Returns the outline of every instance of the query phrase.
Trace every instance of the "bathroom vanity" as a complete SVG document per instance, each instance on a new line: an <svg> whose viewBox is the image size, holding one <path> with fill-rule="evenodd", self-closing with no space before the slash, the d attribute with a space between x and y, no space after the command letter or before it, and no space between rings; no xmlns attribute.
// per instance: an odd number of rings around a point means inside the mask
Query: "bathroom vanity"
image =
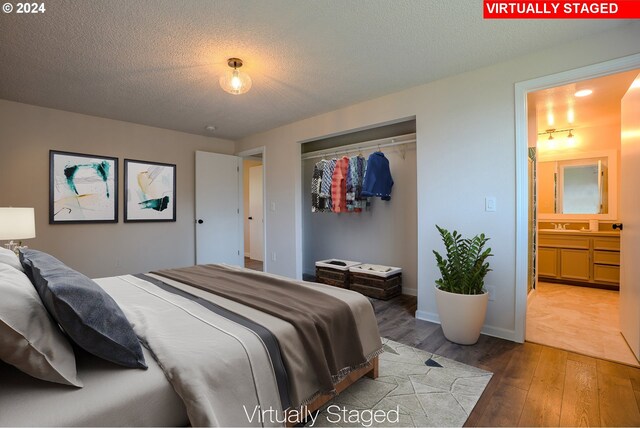
<svg viewBox="0 0 640 428"><path fill-rule="evenodd" d="M620 243L620 233L616 231L591 231L539 229L538 258L538 275L540 281L555 282L590 286L600 288L619 289Z"/></svg>

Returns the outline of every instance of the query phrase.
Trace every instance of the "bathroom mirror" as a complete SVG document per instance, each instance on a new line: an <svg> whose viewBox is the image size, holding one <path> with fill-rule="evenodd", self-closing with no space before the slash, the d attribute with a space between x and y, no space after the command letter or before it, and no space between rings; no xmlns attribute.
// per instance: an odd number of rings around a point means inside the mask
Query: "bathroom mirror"
<svg viewBox="0 0 640 428"><path fill-rule="evenodd" d="M572 155L541 156L538 162L537 175L538 215L542 219L579 219L588 218L605 220L610 219L615 219L616 214L617 176L617 153L605 153Z"/></svg>

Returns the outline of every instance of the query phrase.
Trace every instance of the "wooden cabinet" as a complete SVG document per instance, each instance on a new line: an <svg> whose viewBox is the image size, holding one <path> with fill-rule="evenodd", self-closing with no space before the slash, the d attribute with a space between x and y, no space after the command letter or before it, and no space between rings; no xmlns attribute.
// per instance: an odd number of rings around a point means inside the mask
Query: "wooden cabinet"
<svg viewBox="0 0 640 428"><path fill-rule="evenodd" d="M559 275L558 266L558 249L554 248L548 248L540 247L538 253L538 272L539 276L552 277L556 277Z"/></svg>
<svg viewBox="0 0 640 428"><path fill-rule="evenodd" d="M560 277L564 279L568 279L584 281L589 281L590 277L591 266L589 250L578 249L580 250L562 248L559 250L560 254Z"/></svg>
<svg viewBox="0 0 640 428"><path fill-rule="evenodd" d="M564 232L540 232L539 236L538 263L538 272L541 281L549 281L575 283L616 289L619 285L619 267L620 263L619 244L619 235L612 233Z"/></svg>

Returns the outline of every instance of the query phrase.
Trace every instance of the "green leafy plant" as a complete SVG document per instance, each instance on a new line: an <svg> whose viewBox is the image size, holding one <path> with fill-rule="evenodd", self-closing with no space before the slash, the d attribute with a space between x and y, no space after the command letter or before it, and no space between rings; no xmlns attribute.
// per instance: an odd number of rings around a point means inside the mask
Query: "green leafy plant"
<svg viewBox="0 0 640 428"><path fill-rule="evenodd" d="M435 281L439 289L451 293L472 295L484 293L484 278L490 270L487 258L491 256L491 248L483 249L489 239L483 234L477 235L472 238L464 239L456 230L451 233L447 230L436 225L446 247L446 258L440 255L437 251L433 251L442 277Z"/></svg>

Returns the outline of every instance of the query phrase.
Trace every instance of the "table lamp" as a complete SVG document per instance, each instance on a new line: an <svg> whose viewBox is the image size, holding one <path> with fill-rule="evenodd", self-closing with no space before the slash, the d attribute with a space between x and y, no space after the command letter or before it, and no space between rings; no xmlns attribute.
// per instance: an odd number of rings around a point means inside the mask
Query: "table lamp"
<svg viewBox="0 0 640 428"><path fill-rule="evenodd" d="M11 240L5 247L13 251L20 249L21 242L16 243L12 240L18 240L35 238L35 217L34 208L24 208L0 207L0 240Z"/></svg>

